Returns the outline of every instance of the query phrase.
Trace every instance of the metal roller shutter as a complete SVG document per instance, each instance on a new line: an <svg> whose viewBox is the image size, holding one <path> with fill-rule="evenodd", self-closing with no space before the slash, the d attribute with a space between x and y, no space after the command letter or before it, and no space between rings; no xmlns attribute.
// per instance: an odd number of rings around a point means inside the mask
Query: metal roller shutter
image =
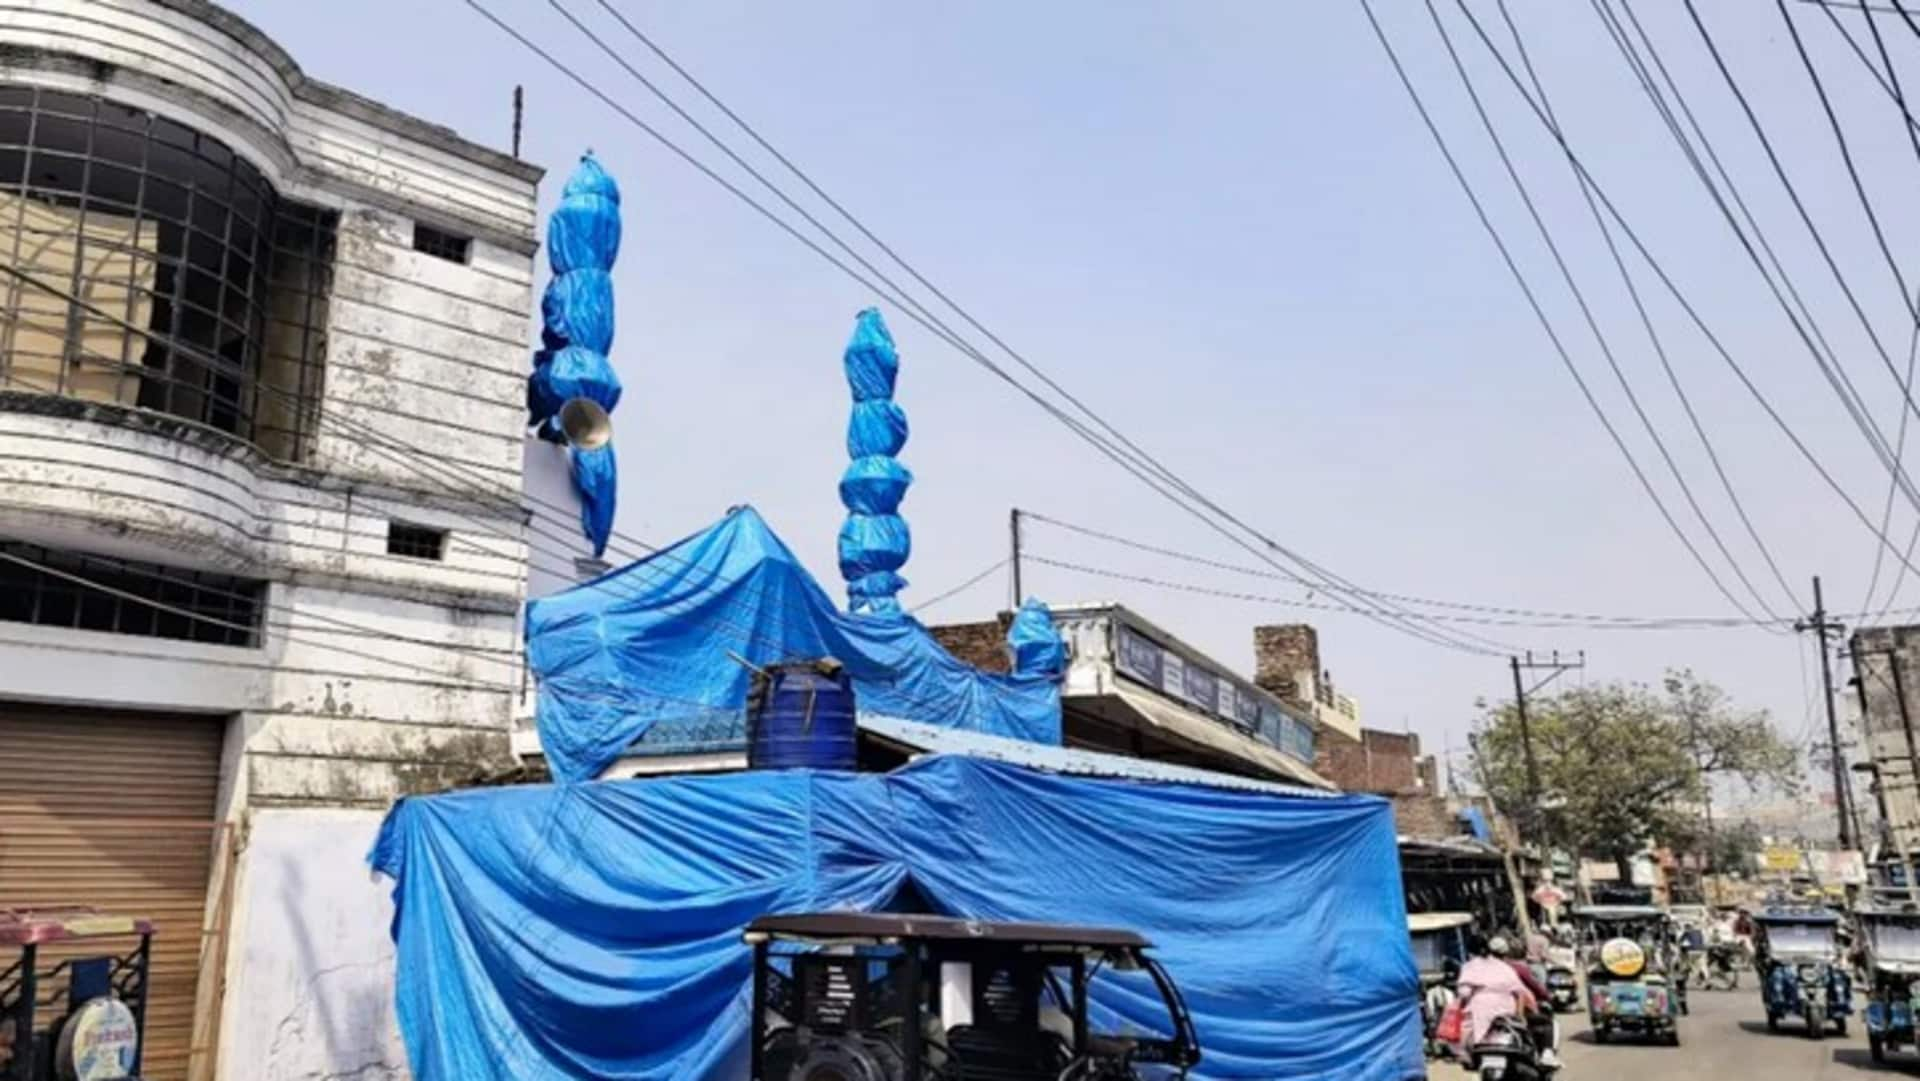
<svg viewBox="0 0 1920 1081"><path fill-rule="evenodd" d="M209 876L215 837L214 827L223 725L220 719L67 711L0 703L0 908L86 904L112 913L147 917L155 923L143 1075L151 1081L186 1081Z"/></svg>

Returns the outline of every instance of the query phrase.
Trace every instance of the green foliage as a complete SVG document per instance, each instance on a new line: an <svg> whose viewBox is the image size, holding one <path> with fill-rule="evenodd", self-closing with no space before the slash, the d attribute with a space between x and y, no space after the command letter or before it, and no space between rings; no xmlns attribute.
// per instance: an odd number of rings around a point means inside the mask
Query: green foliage
<svg viewBox="0 0 1920 1081"><path fill-rule="evenodd" d="M1660 695L1641 685L1612 684L1584 687L1529 701L1529 720L1539 789L1530 786L1519 716L1510 702L1492 708L1473 736L1476 778L1496 803L1535 837L1588 855L1621 861L1654 842L1693 848L1703 839L1699 824L1712 778L1732 776L1751 786L1792 784L1799 764L1793 749L1778 738L1764 712L1737 710L1722 690L1687 671L1669 672Z"/></svg>

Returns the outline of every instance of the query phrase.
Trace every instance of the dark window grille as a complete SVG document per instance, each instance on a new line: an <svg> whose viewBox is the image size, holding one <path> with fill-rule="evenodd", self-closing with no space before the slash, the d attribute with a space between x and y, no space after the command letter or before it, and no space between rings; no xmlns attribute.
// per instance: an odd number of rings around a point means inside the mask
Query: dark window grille
<svg viewBox="0 0 1920 1081"><path fill-rule="evenodd" d="M316 394L322 343L310 329L324 324L324 298L330 278L335 215L283 202L258 170L219 141L166 118L94 96L20 86L0 86L0 261L13 270L0 281L0 386L168 413L252 440L273 456L298 460L311 445L312 406L281 408L262 419L264 401ZM304 332L280 343L276 364L270 324L291 324Z"/></svg>
<svg viewBox="0 0 1920 1081"><path fill-rule="evenodd" d="M413 232L413 246L415 250L440 259L464 265L469 261L472 239L468 237L416 223Z"/></svg>
<svg viewBox="0 0 1920 1081"><path fill-rule="evenodd" d="M446 530L395 521L390 521L387 542L387 552L392 555L439 561L444 559L448 534Z"/></svg>
<svg viewBox="0 0 1920 1081"><path fill-rule="evenodd" d="M0 621L245 647L258 647L267 587L263 581L122 560L66 550L52 550L15 541L0 541L0 551L34 562L38 568L0 559ZM85 584L49 571L64 572L98 585Z"/></svg>

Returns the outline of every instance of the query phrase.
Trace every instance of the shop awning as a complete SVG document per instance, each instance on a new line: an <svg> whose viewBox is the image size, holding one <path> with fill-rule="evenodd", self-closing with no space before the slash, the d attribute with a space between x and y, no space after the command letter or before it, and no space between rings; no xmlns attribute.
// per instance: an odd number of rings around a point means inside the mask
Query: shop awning
<svg viewBox="0 0 1920 1081"><path fill-rule="evenodd" d="M1255 767L1272 776L1323 789L1334 789L1334 785L1306 764L1211 717L1160 698L1149 691L1133 689L1117 681L1101 696L1075 696L1066 700L1069 706L1096 709L1102 716L1113 720L1116 713L1125 713L1134 726L1145 727L1175 741Z"/></svg>

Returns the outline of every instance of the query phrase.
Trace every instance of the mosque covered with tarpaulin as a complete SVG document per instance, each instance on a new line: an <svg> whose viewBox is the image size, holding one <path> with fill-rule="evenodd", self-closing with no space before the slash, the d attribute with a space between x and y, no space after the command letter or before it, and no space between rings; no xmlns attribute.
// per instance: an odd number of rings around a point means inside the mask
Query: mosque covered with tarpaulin
<svg viewBox="0 0 1920 1081"><path fill-rule="evenodd" d="M799 911L907 911L995 920L1126 928L1145 936L1184 995L1203 1054L1194 1078L1395 1081L1424 1076L1417 994L1390 805L1383 800L1181 770L1134 778L1063 767L1060 678L1066 650L1042 604L1024 606L1011 629L1012 672L987 673L954 659L897 601L911 539L899 505L913 477L899 460L908 426L893 396L899 357L878 311L861 312L843 359L852 396L838 561L848 603L840 608L756 511L740 506L680 542L526 606L524 632L541 751L555 782L478 788L401 800L387 816L369 861L393 882L397 1014L414 1076L424 1081L734 1081L746 1077L752 956L742 932L758 916ZM614 466L605 418L619 402L606 274L617 246L618 189L593 165L575 176L559 214L545 338L529 390L530 424L570 449L586 537L602 552L612 531ZM927 754L886 772L861 771L854 756L789 759L779 768L621 780L597 779L655 726L703 718L737 722L761 707L768 677L799 662L820 666L859 723L951 732L987 746L1034 748L1034 755ZM1094 988L1091 1015L1119 1031L1152 1027L1151 1004L1121 981Z"/></svg>

